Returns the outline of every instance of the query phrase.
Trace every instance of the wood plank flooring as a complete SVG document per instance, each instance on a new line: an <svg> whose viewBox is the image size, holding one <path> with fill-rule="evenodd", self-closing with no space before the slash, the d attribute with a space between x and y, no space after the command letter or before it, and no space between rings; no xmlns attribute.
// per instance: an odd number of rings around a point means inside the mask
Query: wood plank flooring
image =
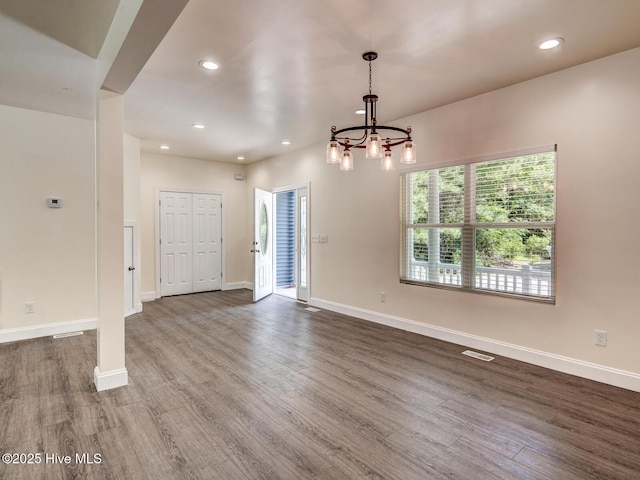
<svg viewBox="0 0 640 480"><path fill-rule="evenodd" d="M62 339L45 338L0 345L0 453L40 453L42 463L33 465L0 464L0 479L271 479L420 479L551 479L555 480L640 479L640 394L499 357L489 364L460 354L466 348L325 311L311 313L300 303L274 296L252 305L250 291L242 290L165 298L145 305L144 312L126 319L126 357L130 386L96 394L92 376L96 360L96 332ZM99 455L100 463L76 462L75 454ZM73 457L70 465L56 464L44 454Z"/></svg>

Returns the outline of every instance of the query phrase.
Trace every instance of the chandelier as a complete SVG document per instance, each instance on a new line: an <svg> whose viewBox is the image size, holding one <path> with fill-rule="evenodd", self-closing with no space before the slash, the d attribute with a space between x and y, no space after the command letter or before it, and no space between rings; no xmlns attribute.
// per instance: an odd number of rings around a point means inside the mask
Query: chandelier
<svg viewBox="0 0 640 480"><path fill-rule="evenodd" d="M372 94L372 72L371 63L379 55L375 52L367 52L362 55L363 59L369 63L369 93L363 96L365 120L364 125L343 128L338 130L335 125L331 127L331 139L327 146L326 162L333 164L340 164L340 170L345 171L353 170L354 164L351 149L365 149L365 158L381 158L381 167L383 171L394 171L394 165L391 148L398 145L403 144L400 160L401 164L411 164L416 162L415 145L411 137L411 127L403 129L397 127L377 125L376 114L376 104L379 96Z"/></svg>

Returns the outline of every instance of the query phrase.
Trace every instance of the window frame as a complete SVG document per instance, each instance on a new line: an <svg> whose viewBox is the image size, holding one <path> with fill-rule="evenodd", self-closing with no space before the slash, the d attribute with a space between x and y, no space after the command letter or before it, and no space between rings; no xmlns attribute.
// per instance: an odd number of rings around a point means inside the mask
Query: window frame
<svg viewBox="0 0 640 480"><path fill-rule="evenodd" d="M402 170L400 177L400 283L405 284L513 298L549 304L556 304L556 261L557 189L557 144L530 149L437 164L429 167L422 166ZM554 185L553 206L554 214L553 221L509 222L508 223L476 222L475 206L476 202L474 165L487 162L505 160L526 156L554 153ZM551 238L549 291L548 295L533 294L486 288L476 285L476 231L483 229L505 229L504 228L551 229ZM454 167L464 167L464 223L410 223L412 212L412 195L406 182L411 173L436 171ZM412 244L409 232L418 228L431 229L455 228L461 230L461 255L460 268L461 280L459 285L411 278L411 266L414 261Z"/></svg>

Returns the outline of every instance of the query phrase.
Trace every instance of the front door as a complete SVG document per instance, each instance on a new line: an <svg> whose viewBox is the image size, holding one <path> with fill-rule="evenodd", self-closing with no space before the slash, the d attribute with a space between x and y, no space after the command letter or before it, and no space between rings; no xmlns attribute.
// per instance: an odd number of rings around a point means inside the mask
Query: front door
<svg viewBox="0 0 640 480"><path fill-rule="evenodd" d="M273 292L273 272L272 245L273 235L272 214L273 206L272 193L256 188L254 190L254 237L252 251L254 259L254 280L253 301L255 302L269 295Z"/></svg>

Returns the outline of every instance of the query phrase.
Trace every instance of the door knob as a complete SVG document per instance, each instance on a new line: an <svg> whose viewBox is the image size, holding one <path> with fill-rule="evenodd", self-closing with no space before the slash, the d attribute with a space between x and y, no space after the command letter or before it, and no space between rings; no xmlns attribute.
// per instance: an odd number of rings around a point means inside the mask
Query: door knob
<svg viewBox="0 0 640 480"><path fill-rule="evenodd" d="M131 271L135 270L135 267L131 266L130 267L129 265L128 270Z"/></svg>
<svg viewBox="0 0 640 480"><path fill-rule="evenodd" d="M252 253L259 253L260 251L261 250L253 249L249 251Z"/></svg>

